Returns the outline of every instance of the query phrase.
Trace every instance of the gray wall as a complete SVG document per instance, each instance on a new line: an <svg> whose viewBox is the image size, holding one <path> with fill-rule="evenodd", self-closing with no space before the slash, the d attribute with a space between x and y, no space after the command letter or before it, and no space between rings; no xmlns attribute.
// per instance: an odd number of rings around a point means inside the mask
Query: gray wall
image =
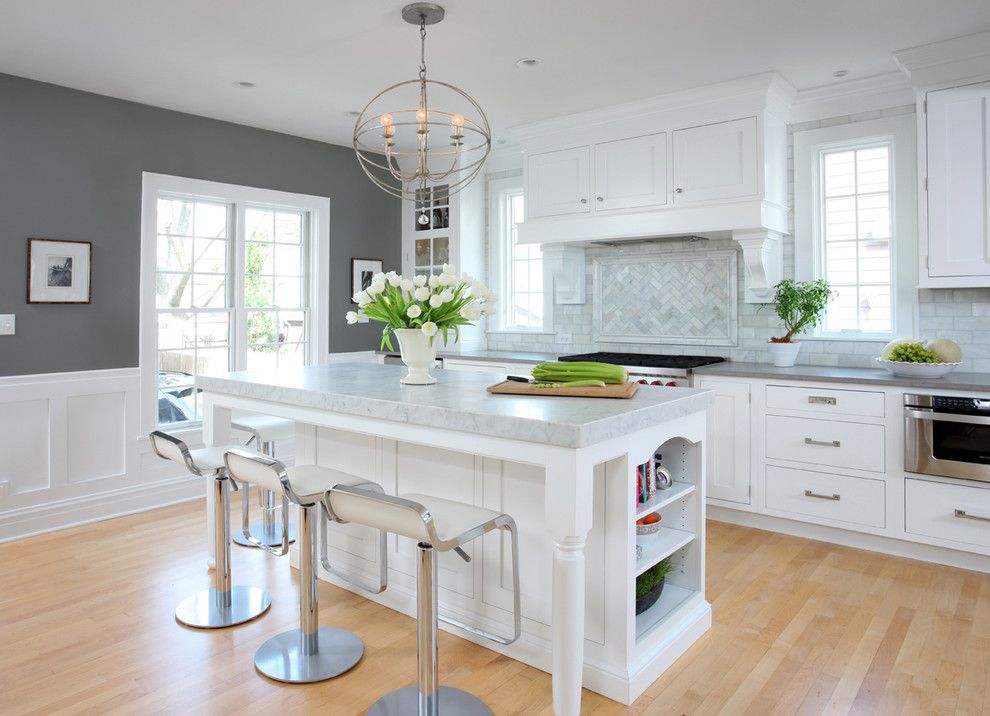
<svg viewBox="0 0 990 716"><path fill-rule="evenodd" d="M361 172L351 149L129 102L0 74L0 313L16 313L16 336L0 336L0 376L138 366L140 226L142 172L146 171L330 197L330 344L334 352L377 348L378 324L347 326L342 315L350 308L350 258L357 257L383 258L386 270L400 268L400 203L374 187ZM92 305L30 305L26 303L26 241L28 237L93 241Z"/></svg>

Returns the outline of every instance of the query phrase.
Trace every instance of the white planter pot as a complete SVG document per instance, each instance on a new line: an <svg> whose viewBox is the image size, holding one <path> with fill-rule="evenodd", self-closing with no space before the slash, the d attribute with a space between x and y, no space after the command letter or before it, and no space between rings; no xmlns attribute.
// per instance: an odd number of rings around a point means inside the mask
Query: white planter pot
<svg viewBox="0 0 990 716"><path fill-rule="evenodd" d="M793 367L799 352L801 344L797 342L783 343L768 342L768 350L774 366L779 367Z"/></svg>
<svg viewBox="0 0 990 716"><path fill-rule="evenodd" d="M396 329L393 334L399 339L401 357L408 370L407 375L401 379L401 383L413 385L428 385L438 382L430 373L430 369L434 366L436 356L438 340L435 336L431 346L430 338L419 329Z"/></svg>

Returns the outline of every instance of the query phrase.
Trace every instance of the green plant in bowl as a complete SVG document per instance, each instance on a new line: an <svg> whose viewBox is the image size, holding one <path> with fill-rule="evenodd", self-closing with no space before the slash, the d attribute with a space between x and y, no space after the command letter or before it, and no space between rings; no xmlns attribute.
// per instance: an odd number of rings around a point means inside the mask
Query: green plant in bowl
<svg viewBox="0 0 990 716"><path fill-rule="evenodd" d="M639 598L653 591L665 578L672 568L670 558L668 557L644 572L636 578L636 597Z"/></svg>

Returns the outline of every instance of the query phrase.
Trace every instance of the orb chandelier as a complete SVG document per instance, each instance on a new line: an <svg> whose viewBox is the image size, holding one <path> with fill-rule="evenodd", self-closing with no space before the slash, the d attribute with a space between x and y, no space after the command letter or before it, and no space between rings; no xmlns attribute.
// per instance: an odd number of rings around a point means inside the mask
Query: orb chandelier
<svg viewBox="0 0 990 716"><path fill-rule="evenodd" d="M450 84L427 78L425 55L426 27L444 19L445 10L437 4L420 2L407 5L402 9L403 20L420 27L421 54L418 78L398 83L382 91L369 102L357 117L353 135L353 146L362 169L378 187L397 198L421 202L428 186L447 183L449 196L464 188L477 176L491 150L491 130L484 112L478 103L464 91Z"/></svg>

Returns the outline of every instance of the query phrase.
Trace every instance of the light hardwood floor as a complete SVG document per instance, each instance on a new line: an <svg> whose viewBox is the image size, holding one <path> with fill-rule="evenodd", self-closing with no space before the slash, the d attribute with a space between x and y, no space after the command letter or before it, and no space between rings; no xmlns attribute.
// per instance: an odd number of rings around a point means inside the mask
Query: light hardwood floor
<svg viewBox="0 0 990 716"><path fill-rule="evenodd" d="M414 620L342 590L321 583L321 623L355 630L366 642L366 656L358 667L340 678L311 686L284 686L259 677L253 669L253 652L267 638L297 624L296 574L286 563L240 547L233 552L236 583L266 585L275 601L269 615L239 628L210 632L183 629L173 621L173 608L182 597L209 584L204 564L204 505L196 502L0 545L0 714L296 714L361 714L381 693L413 681L415 673ZM711 630L629 709L586 690L583 713L599 716L618 714L891 714L980 713L990 706L990 576L710 521L707 594L715 609ZM498 714L551 714L548 675L448 634L441 634L441 682L473 691Z"/></svg>

